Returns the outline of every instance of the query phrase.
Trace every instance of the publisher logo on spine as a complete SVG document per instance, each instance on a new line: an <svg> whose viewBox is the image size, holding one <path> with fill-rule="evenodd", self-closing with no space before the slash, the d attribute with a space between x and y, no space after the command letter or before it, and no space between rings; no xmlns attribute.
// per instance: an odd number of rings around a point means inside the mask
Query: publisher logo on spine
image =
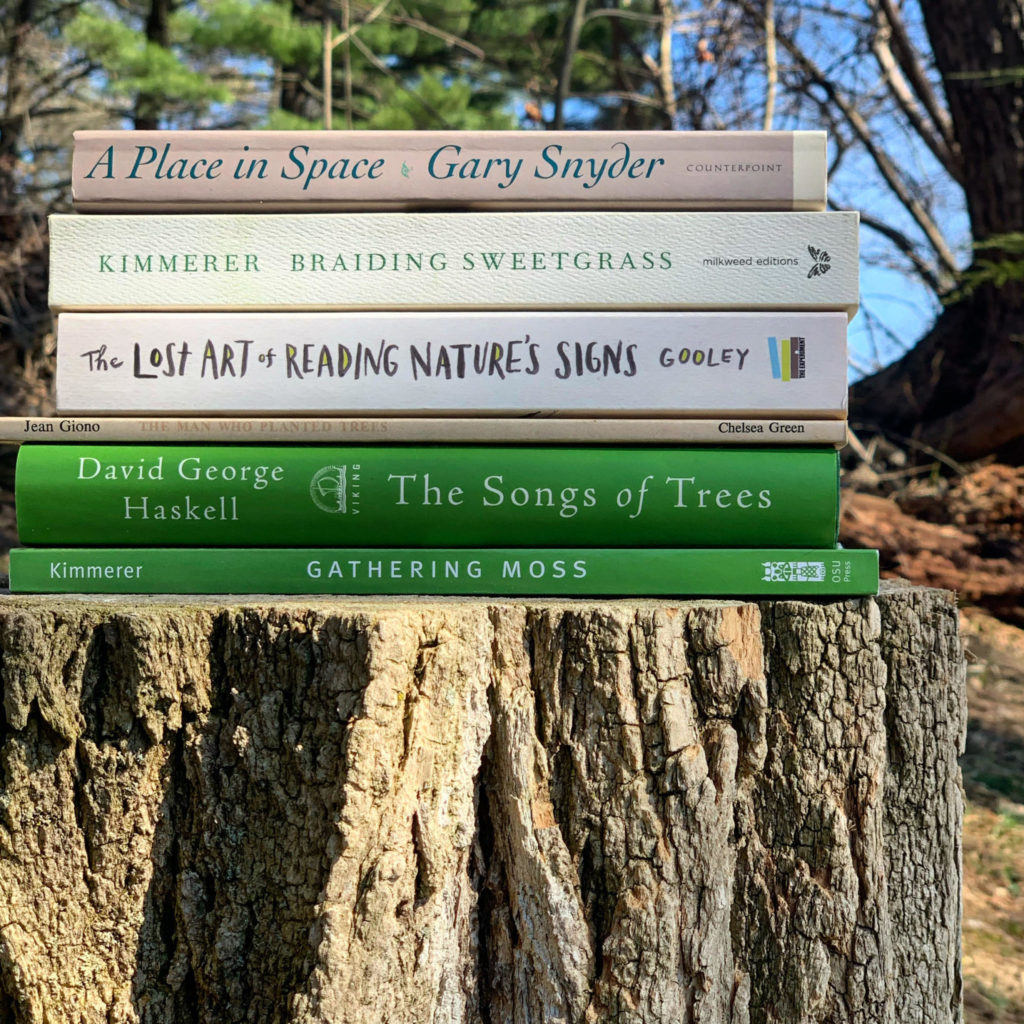
<svg viewBox="0 0 1024 1024"><path fill-rule="evenodd" d="M789 267L802 268L808 263L804 257L788 256L730 254L709 256L701 258L701 266L707 269L726 270L734 268L756 267L761 268L776 268ZM810 265L806 274L807 279L819 278L829 273L832 268L831 255L827 250L807 244L806 249L810 259Z"/></svg>
<svg viewBox="0 0 1024 1024"><path fill-rule="evenodd" d="M830 255L826 250L817 248L812 246L807 247L812 260L812 265L807 275L809 279L827 274L831 268L831 259Z"/></svg>
<svg viewBox="0 0 1024 1024"><path fill-rule="evenodd" d="M826 580L826 567L824 562L816 561L767 561L762 564L764 571L763 582L790 583L817 583Z"/></svg>
<svg viewBox="0 0 1024 1024"><path fill-rule="evenodd" d="M314 505L320 510L329 514L358 514L359 493L358 488L360 466L329 465L321 468L314 473L310 483L309 492Z"/></svg>
<svg viewBox="0 0 1024 1024"><path fill-rule="evenodd" d="M772 378L784 382L806 378L806 349L804 337L777 338L771 335L767 340Z"/></svg>

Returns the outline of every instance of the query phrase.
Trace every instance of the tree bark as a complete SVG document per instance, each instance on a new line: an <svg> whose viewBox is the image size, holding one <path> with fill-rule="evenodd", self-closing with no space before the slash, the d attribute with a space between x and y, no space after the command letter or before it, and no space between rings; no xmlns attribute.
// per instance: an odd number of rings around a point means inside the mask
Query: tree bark
<svg viewBox="0 0 1024 1024"><path fill-rule="evenodd" d="M144 26L146 41L168 49L171 43L170 20L173 10L173 0L147 0L149 4ZM135 98L133 117L133 125L136 130L157 130L160 126L160 115L166 112L167 100L161 92L140 92Z"/></svg>
<svg viewBox="0 0 1024 1024"><path fill-rule="evenodd" d="M945 308L929 333L897 363L851 386L849 415L853 429L868 432L879 429L892 435L896 442L908 438L941 451L959 461L970 461L994 454L1015 465L1024 461L1024 357L1020 340L1024 337L1024 304L1013 297L1014 285L998 290L987 285L971 297Z"/></svg>
<svg viewBox="0 0 1024 1024"><path fill-rule="evenodd" d="M1013 462L1024 460L1024 404L1018 398L1024 379L1024 281L1018 280L1002 288L982 287L969 299L946 307L929 333L902 359L852 387L850 417L866 425L914 438L965 461L997 452ZM921 8L937 68L947 95L973 240L981 245L994 236L1024 232L1024 41L1024 0L922 0ZM980 253L986 259L1000 260L998 249Z"/></svg>
<svg viewBox="0 0 1024 1024"><path fill-rule="evenodd" d="M494 603L436 600L232 603L7 597L0 606L0 1020L5 1024L302 1022L332 1024L798 1022L960 1021L960 834L965 685L955 608L946 592L907 588L850 601Z"/></svg>

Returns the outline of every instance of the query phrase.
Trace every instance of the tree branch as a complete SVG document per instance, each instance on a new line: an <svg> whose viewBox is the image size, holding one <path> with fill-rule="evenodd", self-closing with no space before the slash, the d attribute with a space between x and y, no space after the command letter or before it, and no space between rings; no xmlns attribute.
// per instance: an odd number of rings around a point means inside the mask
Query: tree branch
<svg viewBox="0 0 1024 1024"><path fill-rule="evenodd" d="M442 30L420 19L404 15L390 15L390 21L395 24L403 24L416 29L426 34L435 36L443 41L449 46L461 49L475 59L482 60L486 57L486 51L465 39Z"/></svg>
<svg viewBox="0 0 1024 1024"><path fill-rule="evenodd" d="M935 268L922 257L911 239L888 223L882 221L870 214L861 211L860 220L862 224L888 239L912 265L916 272L932 291L939 295L948 290L948 284L936 273Z"/></svg>
<svg viewBox="0 0 1024 1024"><path fill-rule="evenodd" d="M657 78L662 97L667 123L666 127L670 129L674 126L678 111L675 90L672 57L673 28L675 20L675 11L672 0L659 0L659 9L661 17L661 31L659 41L659 65Z"/></svg>
<svg viewBox="0 0 1024 1024"><path fill-rule="evenodd" d="M342 0L342 29L345 36L344 45L344 89L346 129L351 130L353 126L353 70L351 54L351 42L349 38L351 13L350 0Z"/></svg>
<svg viewBox="0 0 1024 1024"><path fill-rule="evenodd" d="M952 120L948 112L939 99L926 73L910 37L900 11L891 0L869 0L882 14L891 29L894 53L901 69L930 118L948 151L955 155L957 151L956 140Z"/></svg>
<svg viewBox="0 0 1024 1024"><path fill-rule="evenodd" d="M766 132L773 129L775 101L778 79L778 72L774 4L774 0L765 0L764 18L765 38L765 61L766 89L765 106L763 127Z"/></svg>
<svg viewBox="0 0 1024 1024"><path fill-rule="evenodd" d="M576 0L568 23L562 64L557 83L552 124L555 130L564 130L564 108L569 95L573 62L578 46L580 33L585 17L586 0Z"/></svg>
<svg viewBox="0 0 1024 1024"><path fill-rule="evenodd" d="M389 5L392 0L381 0L381 2L368 13L357 25L344 27L341 33L333 38L332 48L348 41L353 33L357 32L377 19Z"/></svg>
<svg viewBox="0 0 1024 1024"><path fill-rule="evenodd" d="M934 279L939 286L937 293L941 294L953 287L958 271L956 259L942 232L921 201L913 195L890 157L879 145L867 120L850 100L803 51L788 35L778 34L779 41L790 56L811 82L821 88L839 111L879 171L887 185L921 230L936 254L938 265L938 272ZM750 18L757 19L760 14L749 0L739 0Z"/></svg>
<svg viewBox="0 0 1024 1024"><path fill-rule="evenodd" d="M891 96L914 130L947 172L960 185L964 184L961 165L930 113L924 110L911 90L901 64L897 62L892 46L894 33L891 24L883 11L877 10L878 22L870 44ZM879 0L870 0L874 4Z"/></svg>
<svg viewBox="0 0 1024 1024"><path fill-rule="evenodd" d="M585 22L601 18L614 18L637 21L652 25L656 24L660 21L657 16L645 14L628 10L614 9L599 9L590 11L585 17Z"/></svg>
<svg viewBox="0 0 1024 1024"><path fill-rule="evenodd" d="M361 41L358 35L352 35L352 42L368 61L381 72L394 81L418 103L445 128L449 129L453 127L448 123L443 114L419 94L408 88L402 80Z"/></svg>
<svg viewBox="0 0 1024 1024"><path fill-rule="evenodd" d="M333 73L332 61L333 57L332 26L332 18L330 12L329 0L324 5L322 40L322 77L324 98L323 103L323 128L328 131L332 129L333 95L332 85Z"/></svg>
<svg viewBox="0 0 1024 1024"><path fill-rule="evenodd" d="M605 99L609 98L618 99L624 102L657 109L661 109L661 101L650 96L626 90L602 90L596 93L582 92L575 93L578 99Z"/></svg>

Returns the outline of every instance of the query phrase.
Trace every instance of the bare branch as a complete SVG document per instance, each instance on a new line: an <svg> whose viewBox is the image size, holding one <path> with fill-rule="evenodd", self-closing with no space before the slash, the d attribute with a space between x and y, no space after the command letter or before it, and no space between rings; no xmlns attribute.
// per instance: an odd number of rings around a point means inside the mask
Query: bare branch
<svg viewBox="0 0 1024 1024"><path fill-rule="evenodd" d="M885 14L879 10L877 26L872 38L872 49L890 93L899 108L917 134L951 177L960 184L964 184L961 163L949 146L939 127L921 106L911 89L900 65L896 59L891 45L893 41L893 29Z"/></svg>
<svg viewBox="0 0 1024 1024"><path fill-rule="evenodd" d="M664 112L667 130L671 130L675 125L675 121L678 111L673 70L672 53L672 40L675 12L672 4L673 0L658 0L661 17L659 37L658 58L646 51L638 54L642 63L656 84L661 98L661 106Z"/></svg>
<svg viewBox="0 0 1024 1024"><path fill-rule="evenodd" d="M486 57L486 51L465 39L442 30L420 19L402 15L390 15L389 20L395 24L402 24L412 27L425 34L432 35L444 41L447 45L461 49L474 59L481 60Z"/></svg>
<svg viewBox="0 0 1024 1024"><path fill-rule="evenodd" d="M912 265L915 271L933 292L941 294L948 290L952 282L944 281L936 272L934 267L921 256L912 240L893 226L861 210L860 219L862 224L887 238Z"/></svg>
<svg viewBox="0 0 1024 1024"><path fill-rule="evenodd" d="M941 102L928 78L919 56L911 41L904 21L898 7L890 0L868 0L872 5L876 5L891 29L894 54L904 75L931 119L947 150L956 154L956 141L951 117Z"/></svg>
<svg viewBox="0 0 1024 1024"><path fill-rule="evenodd" d="M464 38L438 28L421 19L403 13L389 15L389 23L404 25L440 39L449 46L461 49L475 59L480 60L486 58L486 52L482 49ZM336 47L349 41L353 35L379 18L391 4L391 0L381 0L355 26L344 27L341 33L333 38L332 46ZM342 3L343 17L347 20L346 8L348 4Z"/></svg>
<svg viewBox="0 0 1024 1024"><path fill-rule="evenodd" d="M659 71L657 78L667 121L667 127L673 127L678 112L675 91L672 56L673 30L675 15L673 0L659 0L659 8L661 16L661 30L659 42Z"/></svg>
<svg viewBox="0 0 1024 1024"><path fill-rule="evenodd" d="M773 129L775 101L778 79L778 71L775 24L774 0L765 0L764 18L765 36L765 59L766 91L763 129L768 132Z"/></svg>
<svg viewBox="0 0 1024 1024"><path fill-rule="evenodd" d="M14 27L7 42L4 66L6 80L4 94L4 113L10 118L19 117L24 106L22 96L28 94L31 83L31 76L27 68L26 52L29 36L32 30L32 19L35 12L33 0L20 0L14 15ZM5 137L2 141L4 151L13 150L13 146L9 144L9 137Z"/></svg>
<svg viewBox="0 0 1024 1024"><path fill-rule="evenodd" d="M591 10L585 17L585 22L600 18L616 18L637 21L652 25L656 24L660 21L657 16L621 9L610 8L606 9Z"/></svg>
<svg viewBox="0 0 1024 1024"><path fill-rule="evenodd" d="M353 33L357 32L377 19L389 5L392 0L381 0L356 26L347 26L350 16L349 5L344 1L342 6L343 22L343 29L341 34L334 37L331 45L334 47L347 42Z"/></svg>
<svg viewBox="0 0 1024 1024"><path fill-rule="evenodd" d="M351 35L352 42L368 61L382 73L393 80L445 128L452 128L441 112L419 94L409 89L398 75L373 53L361 40L358 35Z"/></svg>
<svg viewBox="0 0 1024 1024"><path fill-rule="evenodd" d="M554 106L553 128L557 130L564 129L564 108L569 95L573 59L576 54L580 33L585 17L586 0L576 0L568 24L562 64L557 84Z"/></svg>
<svg viewBox="0 0 1024 1024"><path fill-rule="evenodd" d="M329 8L329 3L325 3L323 22L322 53L322 75L324 99L323 106L323 121L325 130L331 130L332 126L333 100L332 82L333 78L332 60L333 56L332 30L332 20Z"/></svg>
<svg viewBox="0 0 1024 1024"><path fill-rule="evenodd" d="M36 118L49 115L50 111L46 106L47 102L56 97L66 100L70 87L76 82L86 78L95 71L92 65L77 67L64 76L51 75L38 82L27 111L29 117ZM44 84L48 87L41 92L38 88L38 84Z"/></svg>
<svg viewBox="0 0 1024 1024"><path fill-rule="evenodd" d="M574 95L580 99L588 100L613 99L618 99L624 102L657 109L661 109L660 99L656 99L650 96L626 90L602 90L596 93L584 92L578 92Z"/></svg>
<svg viewBox="0 0 1024 1024"><path fill-rule="evenodd" d="M350 0L342 0L342 26L344 38L344 69L343 73L346 129L351 130L353 126L353 69L351 55L351 43L348 37L351 30L350 22L351 18ZM371 12L371 19L377 17L376 13ZM385 8L381 5L380 10Z"/></svg>
<svg viewBox="0 0 1024 1024"><path fill-rule="evenodd" d="M868 122L855 105L800 47L785 33L778 35L779 42L811 83L822 89L830 101L839 111L895 196L920 228L935 252L939 266L938 274L934 276L939 295L953 287L958 270L956 259L942 232L923 204L910 190L891 158L879 144ZM739 0L750 18L758 18L758 11L749 0Z"/></svg>

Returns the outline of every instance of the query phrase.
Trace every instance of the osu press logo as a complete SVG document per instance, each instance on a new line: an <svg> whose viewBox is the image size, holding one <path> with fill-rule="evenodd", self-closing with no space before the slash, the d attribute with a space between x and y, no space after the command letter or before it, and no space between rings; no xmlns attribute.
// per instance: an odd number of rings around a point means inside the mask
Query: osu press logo
<svg viewBox="0 0 1024 1024"><path fill-rule="evenodd" d="M328 514L359 514L359 466L329 465L321 468L314 473L309 486L310 497L317 508Z"/></svg>
<svg viewBox="0 0 1024 1024"><path fill-rule="evenodd" d="M778 338L771 336L767 338L772 379L785 382L806 378L806 343L804 337Z"/></svg>
<svg viewBox="0 0 1024 1024"><path fill-rule="evenodd" d="M817 583L826 580L826 568L824 562L816 561L767 561L761 564L764 570L763 582L786 583Z"/></svg>

